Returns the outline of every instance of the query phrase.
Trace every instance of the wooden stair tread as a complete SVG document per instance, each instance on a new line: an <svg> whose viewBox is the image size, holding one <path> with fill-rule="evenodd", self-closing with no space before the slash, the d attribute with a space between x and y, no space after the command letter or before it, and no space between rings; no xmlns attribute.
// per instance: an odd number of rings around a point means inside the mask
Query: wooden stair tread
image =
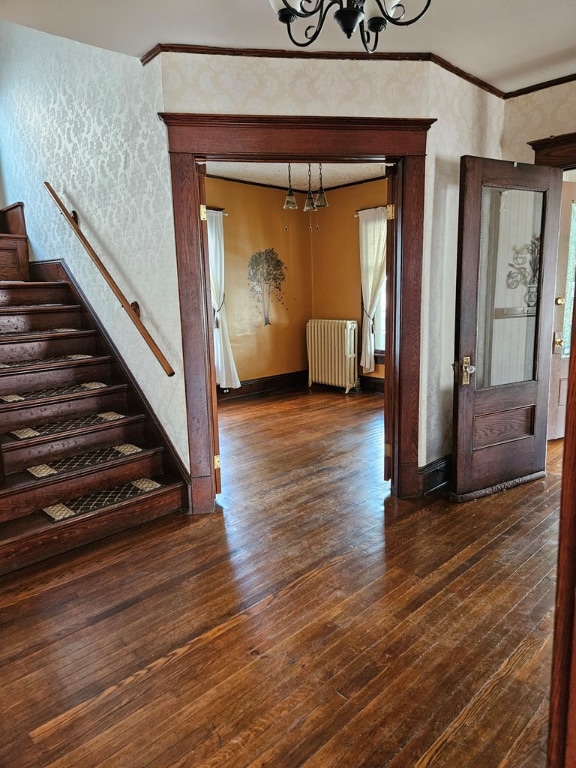
<svg viewBox="0 0 576 768"><path fill-rule="evenodd" d="M104 446L87 452L32 466L27 469L7 475L0 483L0 497L4 496L33 487L41 483L47 485L60 482L72 476L79 476L93 473L104 468L128 463L135 459L141 459L162 453L164 449L158 446L135 446L136 450L123 453L112 446Z"/></svg>
<svg viewBox="0 0 576 768"><path fill-rule="evenodd" d="M110 512L127 506L134 496L118 501L110 501L116 491L129 484L125 483L108 490L108 503L86 512L79 513L75 518L68 518L58 521L53 521L39 509L26 516L6 521L0 523L0 551L3 542L20 538L24 538L28 535L44 531L54 531L55 527L72 523L75 519L92 517ZM183 486L182 481L169 476L162 475L147 478L159 484L158 488L138 493L138 498L146 497L151 499ZM95 495L89 493L88 495L63 502L67 504L77 504ZM173 512L178 511L176 507Z"/></svg>
<svg viewBox="0 0 576 768"><path fill-rule="evenodd" d="M92 364L106 362L112 360L111 356L94 354L82 353L84 354L72 354L46 358L40 358L28 360L20 360L7 363L0 363L0 376L5 372L14 372L15 370L30 367L36 368L41 367L53 367L76 366L84 364Z"/></svg>
<svg viewBox="0 0 576 768"><path fill-rule="evenodd" d="M71 328L54 328L52 329L46 329L6 332L0 334L0 344L7 344L16 341L20 342L40 340L48 338L73 338L77 337L84 338L88 338L97 334L93 329Z"/></svg>
<svg viewBox="0 0 576 768"><path fill-rule="evenodd" d="M66 303L55 302L51 303L31 304L22 304L0 305L0 316L4 315L23 314L32 314L36 313L49 314L56 309L59 311L83 312L82 306L74 303Z"/></svg>
<svg viewBox="0 0 576 768"><path fill-rule="evenodd" d="M82 496L49 505L43 510L53 522L57 523L75 516L99 512L107 508L114 507L144 494L162 490L164 485L154 478L135 478L134 480L105 490L101 490ZM62 517L58 517L59 513L58 507L62 507L70 513L62 512Z"/></svg>
<svg viewBox="0 0 576 768"><path fill-rule="evenodd" d="M0 406L7 405L16 405L26 403L33 401L43 401L64 396L89 394L104 391L116 386L121 387L125 385L116 385L103 382L82 382L59 387L55 387L39 390L34 390L18 393L0 395Z"/></svg>
<svg viewBox="0 0 576 768"><path fill-rule="evenodd" d="M0 443L6 448L13 444L22 445L27 442L50 439L56 436L61 437L65 435L82 432L100 427L106 427L112 425L128 424L145 420L145 415L141 413L121 413L111 411L107 412L91 413L83 416L34 425L10 431L0 435Z"/></svg>

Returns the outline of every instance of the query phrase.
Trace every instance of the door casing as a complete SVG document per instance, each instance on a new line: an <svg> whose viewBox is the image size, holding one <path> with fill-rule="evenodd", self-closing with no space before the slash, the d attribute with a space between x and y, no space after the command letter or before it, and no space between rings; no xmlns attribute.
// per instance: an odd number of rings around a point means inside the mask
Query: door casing
<svg viewBox="0 0 576 768"><path fill-rule="evenodd" d="M572 355L569 375L563 469L556 598L548 738L548 757L547 768L566 768L573 765L576 758L576 570L574 562L574 552L576 548L576 436L576 355ZM552 166L566 170L576 167L576 132L529 142L535 153L535 164ZM573 323L573 343L576 343L576 325Z"/></svg>
<svg viewBox="0 0 576 768"><path fill-rule="evenodd" d="M396 162L400 170L393 185L393 201L396 206L397 235L391 268L393 279L390 315L392 345L386 352L387 386L393 411L388 414L391 428L387 435L392 454L392 492L402 498L420 496L423 491L423 480L418 468L419 405L420 387L420 320L425 179L425 158L427 133L434 119L402 119L217 115L162 113L161 117L167 125L171 167L177 263L182 324L182 336L191 469L190 500L192 512L209 512L214 508L215 486L214 458L216 441L213 417L215 410L216 388L212 355L212 320L209 303L208 265L205 240L199 218L203 190L197 166L208 161L255 162Z"/></svg>

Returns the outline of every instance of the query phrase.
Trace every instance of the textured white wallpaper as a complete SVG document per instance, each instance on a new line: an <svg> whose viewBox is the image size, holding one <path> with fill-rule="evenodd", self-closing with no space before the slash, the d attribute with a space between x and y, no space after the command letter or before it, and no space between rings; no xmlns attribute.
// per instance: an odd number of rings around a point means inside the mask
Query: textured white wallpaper
<svg viewBox="0 0 576 768"><path fill-rule="evenodd" d="M168 151L165 126L156 115L162 108L161 70L159 60L144 68L138 60L5 23L0 25L0 171L5 202L24 201L33 258L37 260L64 258L132 370L187 466L188 456L179 312ZM140 303L142 320L177 373L169 380L79 244L42 185L49 180L68 208L79 212L81 228L129 300Z"/></svg>
<svg viewBox="0 0 576 768"><path fill-rule="evenodd" d="M142 386L182 456L186 456L185 414L169 168L164 126L156 116L157 111L255 114L328 115L438 118L429 133L426 190L423 301L414 311L422 311L422 377L419 462L421 466L451 451L452 385L459 167L461 154L531 161L532 153L525 141L574 130L576 85L569 84L505 102L428 62L345 61L235 57L165 53L143 69L137 60L0 23L0 187L7 202L22 200L37 213L30 232L35 259L50 259L64 255L76 273L130 365L145 372ZM143 310L143 319L178 373L169 381L137 338L117 305L104 302L105 290L63 225L40 183L49 180L71 208L78 210L100 253L131 300L138 300Z"/></svg>
<svg viewBox="0 0 576 768"><path fill-rule="evenodd" d="M502 143L504 156L508 159L531 163L534 159L534 152L527 142L564 134L576 132L576 83L572 82L512 99L506 102L506 120Z"/></svg>
<svg viewBox="0 0 576 768"><path fill-rule="evenodd" d="M191 112L252 114L417 117L427 117L429 64L422 62L344 61L217 56L164 53L163 58L163 85L166 112Z"/></svg>

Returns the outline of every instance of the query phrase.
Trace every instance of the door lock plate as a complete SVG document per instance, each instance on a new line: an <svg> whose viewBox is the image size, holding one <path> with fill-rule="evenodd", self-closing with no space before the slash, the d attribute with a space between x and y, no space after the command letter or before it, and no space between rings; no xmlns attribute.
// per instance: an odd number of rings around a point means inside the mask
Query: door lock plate
<svg viewBox="0 0 576 768"><path fill-rule="evenodd" d="M474 365L471 365L471 359L469 356L465 356L462 358L461 371L461 385L470 385L470 375L475 372L476 368Z"/></svg>

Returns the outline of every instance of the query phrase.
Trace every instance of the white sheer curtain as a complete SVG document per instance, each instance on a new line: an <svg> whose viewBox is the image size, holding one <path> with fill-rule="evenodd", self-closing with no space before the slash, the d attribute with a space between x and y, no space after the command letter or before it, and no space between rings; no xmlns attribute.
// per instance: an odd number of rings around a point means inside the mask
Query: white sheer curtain
<svg viewBox="0 0 576 768"><path fill-rule="evenodd" d="M385 278L386 258L387 215L385 206L359 211L360 256L362 296L364 309L364 313L362 325L362 347L360 364L366 372L374 372L374 338L373 321L378 302Z"/></svg>
<svg viewBox="0 0 576 768"><path fill-rule="evenodd" d="M228 330L225 305L224 276L225 272L224 257L223 215L221 211L207 210L208 245L210 269L211 300L214 313L214 340L216 381L223 389L237 388L241 386L234 360Z"/></svg>

